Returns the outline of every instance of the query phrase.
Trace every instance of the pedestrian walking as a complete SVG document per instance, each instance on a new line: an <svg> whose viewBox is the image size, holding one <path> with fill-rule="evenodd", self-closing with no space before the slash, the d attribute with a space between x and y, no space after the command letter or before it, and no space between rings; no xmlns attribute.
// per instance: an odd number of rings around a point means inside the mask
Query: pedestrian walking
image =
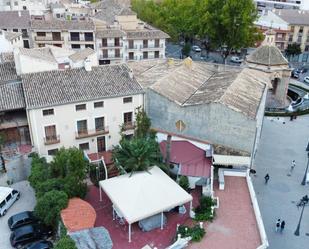
<svg viewBox="0 0 309 249"><path fill-rule="evenodd" d="M292 172L296 165L296 163L294 159L292 162L291 168L291 172Z"/></svg>
<svg viewBox="0 0 309 249"><path fill-rule="evenodd" d="M265 180L265 184L267 184L270 178L269 174L267 173L264 178Z"/></svg>
<svg viewBox="0 0 309 249"><path fill-rule="evenodd" d="M280 232L282 233L285 227L285 221L283 220L280 225Z"/></svg>
<svg viewBox="0 0 309 249"><path fill-rule="evenodd" d="M275 231L278 232L281 226L281 221L279 218L276 223L276 227Z"/></svg>

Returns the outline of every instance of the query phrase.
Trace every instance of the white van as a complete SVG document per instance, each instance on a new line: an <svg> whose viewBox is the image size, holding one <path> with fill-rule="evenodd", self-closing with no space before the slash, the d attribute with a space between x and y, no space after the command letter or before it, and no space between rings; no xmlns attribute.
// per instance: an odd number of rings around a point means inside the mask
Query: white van
<svg viewBox="0 0 309 249"><path fill-rule="evenodd" d="M14 203L14 202L20 198L20 194L19 191L13 189L8 187L0 187L0 217L5 215L7 211Z"/></svg>

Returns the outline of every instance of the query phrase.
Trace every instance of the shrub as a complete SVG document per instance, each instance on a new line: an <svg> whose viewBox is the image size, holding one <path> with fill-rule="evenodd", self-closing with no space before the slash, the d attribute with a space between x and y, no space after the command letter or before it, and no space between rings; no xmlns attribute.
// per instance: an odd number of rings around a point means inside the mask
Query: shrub
<svg viewBox="0 0 309 249"><path fill-rule="evenodd" d="M189 189L189 181L187 176L180 176L179 180L178 182L181 187L186 191L190 190Z"/></svg>
<svg viewBox="0 0 309 249"><path fill-rule="evenodd" d="M188 43L186 43L182 49L182 54L187 57L190 55L191 47L192 46Z"/></svg>
<svg viewBox="0 0 309 249"><path fill-rule="evenodd" d="M57 190L59 191L63 190L64 186L64 179L58 178L51 178L53 179L48 179L45 181L38 184L36 188L36 195L38 199L46 193L53 190Z"/></svg>
<svg viewBox="0 0 309 249"><path fill-rule="evenodd" d="M40 158L37 154L33 154L32 156L31 169L31 173L28 179L30 183L30 184L34 189L37 193L37 190L40 184L48 179L49 175L48 168L48 164L47 164L45 159L44 158Z"/></svg>
<svg viewBox="0 0 309 249"><path fill-rule="evenodd" d="M181 235L182 238L189 237L189 236L192 237L192 241L195 242L199 242L203 238L206 233L205 229L200 227L199 225L195 225L195 226L191 228L192 227L183 226L179 226L178 230L178 234L182 234Z"/></svg>
<svg viewBox="0 0 309 249"><path fill-rule="evenodd" d="M65 192L56 190L52 190L44 194L42 197L38 198L36 206L34 212L35 210L35 215L41 219L46 225L50 225L56 228L59 219L60 211L65 208L67 207L68 201L68 196Z"/></svg>
<svg viewBox="0 0 309 249"><path fill-rule="evenodd" d="M77 248L74 241L68 236L65 236L63 237L55 244L54 249L77 249Z"/></svg>
<svg viewBox="0 0 309 249"><path fill-rule="evenodd" d="M214 217L213 213L212 212L212 206L216 205L215 204L214 200L211 197L207 196L203 196L200 198L200 202L199 206L195 208L195 218L193 218L197 221L212 221Z"/></svg>

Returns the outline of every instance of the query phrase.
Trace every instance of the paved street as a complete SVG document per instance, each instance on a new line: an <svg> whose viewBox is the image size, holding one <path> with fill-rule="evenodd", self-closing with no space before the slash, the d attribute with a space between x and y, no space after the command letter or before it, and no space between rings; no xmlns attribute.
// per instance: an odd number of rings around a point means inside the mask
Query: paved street
<svg viewBox="0 0 309 249"><path fill-rule="evenodd" d="M203 52L195 52L191 50L190 55L193 60L198 61L204 61L218 63L223 63L223 60L219 52L210 52L206 59L206 52L203 48L202 51ZM166 55L168 58L172 58L179 59L181 55L182 46L172 43L167 43L166 48ZM229 65L238 66L241 64L230 62L230 57L234 55L230 55L227 59L227 64Z"/></svg>
<svg viewBox="0 0 309 249"><path fill-rule="evenodd" d="M270 245L269 249L297 249L308 248L309 238L309 207L306 207L303 216L299 237L294 235L300 215L301 209L297 210L296 203L302 196L309 193L309 185L305 186L300 184L303 178L306 165L307 165L307 156L305 149L309 140L309 115L300 117L293 121L289 121L289 118L269 118L265 117L262 136L255 162L257 174L253 179L254 185L264 222ZM275 223L278 218L284 219L286 223L285 231L281 234L275 232ZM291 176L287 176L293 159L296 159L296 166ZM265 173L269 173L270 179L266 186L264 182Z"/></svg>
<svg viewBox="0 0 309 249"><path fill-rule="evenodd" d="M35 195L33 190L28 181L22 181L12 185L11 187L20 191L21 195L20 199L13 204L10 208L7 213L4 217L0 217L0 248L3 249L12 249L11 245L10 244L10 236L11 232L8 226L7 221L9 217L19 212L33 210L36 203Z"/></svg>

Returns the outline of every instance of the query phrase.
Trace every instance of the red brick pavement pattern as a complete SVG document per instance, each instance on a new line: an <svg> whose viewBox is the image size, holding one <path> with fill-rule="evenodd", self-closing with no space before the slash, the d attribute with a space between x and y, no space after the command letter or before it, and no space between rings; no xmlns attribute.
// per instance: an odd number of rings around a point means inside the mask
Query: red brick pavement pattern
<svg viewBox="0 0 309 249"><path fill-rule="evenodd" d="M216 211L216 217L213 223L205 225L207 234L206 235L201 242L191 244L188 249L256 249L261 243L260 237L248 189L246 179L242 177L229 177L225 177L225 190L219 190L217 182L215 186L215 195L219 197L220 207Z"/></svg>
<svg viewBox="0 0 309 249"><path fill-rule="evenodd" d="M86 199L95 209L97 216L95 224L95 227L102 226L108 230L113 242L113 249L139 249L148 244L159 249L163 249L172 244L172 242L176 234L176 228L177 224L182 224L191 225L192 223L188 213L189 208L189 204L186 204L187 212L185 215L173 212L165 213L167 217L167 224L163 230L159 228L149 232L143 232L135 222L132 226L132 242L128 243L128 225L121 225L116 221L112 221L112 203L103 191L102 192L103 201L99 202L99 189L94 186L90 186ZM192 192L193 200L193 206L197 206L199 197L202 189L198 188ZM139 204L143 206L143 203Z"/></svg>

